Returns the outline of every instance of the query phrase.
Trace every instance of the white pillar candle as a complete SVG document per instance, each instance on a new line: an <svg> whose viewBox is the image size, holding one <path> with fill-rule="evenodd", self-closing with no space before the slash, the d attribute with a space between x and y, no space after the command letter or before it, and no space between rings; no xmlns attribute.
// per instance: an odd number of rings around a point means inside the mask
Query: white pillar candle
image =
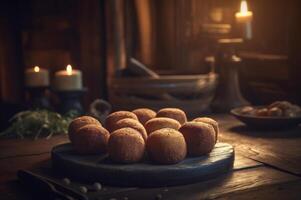
<svg viewBox="0 0 301 200"><path fill-rule="evenodd" d="M241 12L237 12L235 15L237 23L241 24L243 27L244 34L244 38L248 39L252 39L252 24L253 14L250 10L249 12L247 2L248 1L244 0L242 2L241 0L240 11Z"/></svg>
<svg viewBox="0 0 301 200"><path fill-rule="evenodd" d="M80 70L78 70L72 69L72 66L70 65L69 64L66 68L66 70L57 71L55 74L54 81L54 86L56 90L61 91L65 91L80 90L83 88L82 83L82 74Z"/></svg>
<svg viewBox="0 0 301 200"><path fill-rule="evenodd" d="M49 86L49 74L48 70L40 68L41 67L36 66L35 67L27 69L25 72L25 85L28 87L45 87Z"/></svg>

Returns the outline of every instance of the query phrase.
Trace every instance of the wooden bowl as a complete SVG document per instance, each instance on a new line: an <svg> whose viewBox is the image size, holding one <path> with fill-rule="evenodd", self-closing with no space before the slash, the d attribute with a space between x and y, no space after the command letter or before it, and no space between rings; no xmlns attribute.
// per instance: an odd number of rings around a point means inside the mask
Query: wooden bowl
<svg viewBox="0 0 301 200"><path fill-rule="evenodd" d="M129 110L141 107L147 107L156 110L166 107L174 107L181 108L189 114L196 115L208 109L211 102L214 96L217 84L217 75L213 73L202 75L184 75L164 76L160 76L160 78L151 78L147 77L139 78L115 78L109 81L109 98L115 110L120 110L125 109Z"/></svg>

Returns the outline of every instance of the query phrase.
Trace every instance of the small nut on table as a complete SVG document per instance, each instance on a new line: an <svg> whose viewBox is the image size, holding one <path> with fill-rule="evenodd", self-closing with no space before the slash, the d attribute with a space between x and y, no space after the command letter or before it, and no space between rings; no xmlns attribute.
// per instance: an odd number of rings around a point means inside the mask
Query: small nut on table
<svg viewBox="0 0 301 200"><path fill-rule="evenodd" d="M62 178L64 179L62 180L64 184L69 185L71 183L70 179L66 178Z"/></svg>
<svg viewBox="0 0 301 200"><path fill-rule="evenodd" d="M98 191L102 189L102 185L100 183L96 182L93 184L94 189Z"/></svg>
<svg viewBox="0 0 301 200"><path fill-rule="evenodd" d="M88 191L87 187L83 186L80 186L79 188L80 192L85 193L89 192Z"/></svg>
<svg viewBox="0 0 301 200"><path fill-rule="evenodd" d="M157 194L156 196L156 200L161 200L163 198L162 194Z"/></svg>

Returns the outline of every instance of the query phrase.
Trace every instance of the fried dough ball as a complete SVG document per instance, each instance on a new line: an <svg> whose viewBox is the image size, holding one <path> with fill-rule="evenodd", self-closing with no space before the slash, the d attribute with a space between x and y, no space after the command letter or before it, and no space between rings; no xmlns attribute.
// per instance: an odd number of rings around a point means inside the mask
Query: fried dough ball
<svg viewBox="0 0 301 200"><path fill-rule="evenodd" d="M293 104L287 101L276 101L274 102L267 107L270 108L277 107L283 111L285 111L285 110L290 108L292 105Z"/></svg>
<svg viewBox="0 0 301 200"><path fill-rule="evenodd" d="M206 123L200 122L186 122L179 130L183 135L186 141L188 154L191 156L201 156L210 153L214 147L215 143L215 133L214 128L210 125Z"/></svg>
<svg viewBox="0 0 301 200"><path fill-rule="evenodd" d="M174 119L178 121L181 125L185 123L187 120L187 118L185 112L183 110L176 108L164 108L160 110L159 110L156 116L157 117L165 117Z"/></svg>
<svg viewBox="0 0 301 200"><path fill-rule="evenodd" d="M125 118L125 119L120 120L115 124L113 130L111 131L113 131L123 128L132 128L138 131L146 142L147 137L147 133L143 125L138 121L134 119L129 118Z"/></svg>
<svg viewBox="0 0 301 200"><path fill-rule="evenodd" d="M241 113L241 114L246 115L253 115L255 111L254 107L250 106L246 106L242 108Z"/></svg>
<svg viewBox="0 0 301 200"><path fill-rule="evenodd" d="M283 111L279 108L277 107L273 107L269 109L268 110L268 116L270 116L279 117L283 115Z"/></svg>
<svg viewBox="0 0 301 200"><path fill-rule="evenodd" d="M112 132L114 130L114 126L116 123L117 122L122 119L129 118L133 119L138 120L137 116L133 113L128 111L116 111L118 112L114 112L109 115L106 119L105 123L105 127L110 131L108 132Z"/></svg>
<svg viewBox="0 0 301 200"><path fill-rule="evenodd" d="M156 117L156 112L150 109L146 108L138 108L140 109L136 109L132 111L138 118L138 120L139 120L141 124L145 125L145 124L147 121Z"/></svg>
<svg viewBox="0 0 301 200"><path fill-rule="evenodd" d="M144 140L141 135L137 130L130 128L121 128L111 133L108 144L108 152L111 159L116 162L121 163L133 163L137 162L141 160L144 154L145 148L145 144Z"/></svg>
<svg viewBox="0 0 301 200"><path fill-rule="evenodd" d="M177 121L173 119L164 117L157 117L159 118L154 118L150 120L145 124L145 128L149 136L152 132L153 132L160 129L165 128L171 128L177 130L181 127L180 123Z"/></svg>
<svg viewBox="0 0 301 200"><path fill-rule="evenodd" d="M261 109L257 109L255 113L256 113L256 116L261 116L259 117L268 116L268 109L266 108L259 108Z"/></svg>
<svg viewBox="0 0 301 200"><path fill-rule="evenodd" d="M89 124L93 124L97 125L102 126L100 122L96 119L92 117L88 116L81 116L76 118L69 124L68 131L69 138L72 143L73 140L73 136L77 130L82 127Z"/></svg>
<svg viewBox="0 0 301 200"><path fill-rule="evenodd" d="M206 123L210 125L214 128L215 134L215 143L217 142L219 131L218 122L211 118L205 117L200 117L193 120L193 121Z"/></svg>
<svg viewBox="0 0 301 200"><path fill-rule="evenodd" d="M105 153L107 149L107 145L110 134L109 133L105 128L99 125L93 124L88 124L78 129L73 136L73 140L72 143L74 148L78 153L83 154L98 154Z"/></svg>
<svg viewBox="0 0 301 200"><path fill-rule="evenodd" d="M276 101L268 106L270 113L269 111L269 116L276 116L291 117L295 117L300 115L301 113L301 108L297 105L295 105L287 101Z"/></svg>
<svg viewBox="0 0 301 200"><path fill-rule="evenodd" d="M283 114L283 116L288 117L293 117L300 116L301 114L301 108L297 105L292 105L290 108L285 110Z"/></svg>
<svg viewBox="0 0 301 200"><path fill-rule="evenodd" d="M179 131L172 129L168 128L164 128L153 132L148 138L146 146L148 154L151 160L159 164L173 164L177 163L181 161L185 158L187 153L187 149L185 140L183 136Z"/></svg>

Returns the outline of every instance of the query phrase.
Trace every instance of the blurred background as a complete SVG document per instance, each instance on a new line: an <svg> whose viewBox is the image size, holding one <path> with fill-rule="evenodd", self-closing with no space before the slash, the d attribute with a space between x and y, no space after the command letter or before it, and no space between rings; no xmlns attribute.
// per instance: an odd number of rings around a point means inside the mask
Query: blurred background
<svg viewBox="0 0 301 200"><path fill-rule="evenodd" d="M119 72L131 65L130 58L135 58L159 75L192 75L207 74L213 71L218 72L221 67L212 60L217 51L216 40L222 38L241 38L240 26L235 21L235 14L240 8L240 0L91 0L87 1L83 0L2 0L0 4L0 93L1 117L22 107L27 95L24 89L24 73L25 69L36 65L48 69L52 75L57 70L63 69L69 64L83 72L83 84L88 88L88 92L84 95L84 104L86 108L95 98L110 99L112 79L124 75ZM296 0L275 1L271 0L249 0L248 5L253 14L252 25L252 38L245 41L235 49L243 60L242 65L239 69L240 85L241 91L245 98L253 104L265 104L277 100L287 100L297 103L301 103L300 87L301 71L300 67L301 63L300 15L300 1Z"/></svg>

